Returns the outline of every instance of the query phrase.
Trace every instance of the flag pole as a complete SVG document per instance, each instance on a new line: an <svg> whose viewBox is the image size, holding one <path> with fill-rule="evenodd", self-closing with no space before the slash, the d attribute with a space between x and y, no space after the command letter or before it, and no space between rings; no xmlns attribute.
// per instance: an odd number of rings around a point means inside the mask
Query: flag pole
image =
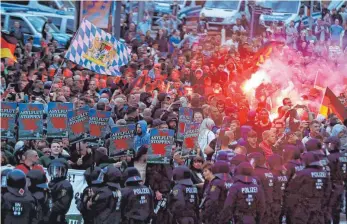
<svg viewBox="0 0 347 224"><path fill-rule="evenodd" d="M53 78L52 82L48 95L50 98L50 94L52 89L53 84L55 83L56 77L58 73L62 66L66 61L65 54L63 60L60 64L57 70L56 70L54 75ZM77 35L78 31L79 33L79 28L78 28L70 42L69 48L66 50L68 51L71 45L75 39ZM85 19L85 16L82 20L82 24Z"/></svg>

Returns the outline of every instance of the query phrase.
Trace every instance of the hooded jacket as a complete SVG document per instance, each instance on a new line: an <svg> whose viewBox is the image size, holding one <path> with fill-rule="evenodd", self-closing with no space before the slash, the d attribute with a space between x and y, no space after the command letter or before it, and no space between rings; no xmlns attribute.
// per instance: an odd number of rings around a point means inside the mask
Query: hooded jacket
<svg viewBox="0 0 347 224"><path fill-rule="evenodd" d="M343 150L347 150L347 128L343 125L339 124L335 124L337 125L333 125L335 126L333 127L331 136L338 136L341 142L341 146L340 149ZM338 135L342 132L343 132L343 135L341 136Z"/></svg>
<svg viewBox="0 0 347 224"><path fill-rule="evenodd" d="M142 145L149 145L150 143L150 135L151 134L147 133L147 122L143 120L139 120L141 121L137 122L137 125L140 125L142 131L141 135L135 135L134 142L134 148L136 152Z"/></svg>

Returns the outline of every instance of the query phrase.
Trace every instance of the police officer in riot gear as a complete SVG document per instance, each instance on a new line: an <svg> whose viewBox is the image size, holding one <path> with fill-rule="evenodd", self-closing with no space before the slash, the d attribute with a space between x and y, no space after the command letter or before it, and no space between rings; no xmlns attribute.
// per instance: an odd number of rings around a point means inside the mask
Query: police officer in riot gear
<svg viewBox="0 0 347 224"><path fill-rule="evenodd" d="M293 223L323 223L325 222L324 218L325 214L324 212L325 206L330 198L331 192L331 184L329 176L327 172L323 168L321 163L319 154L312 152L308 152L303 154L302 158L305 165L305 169L296 173L290 182L287 189L288 193L288 201L292 200L291 194L299 194L300 197L294 198L296 206L295 212L294 210L291 219Z"/></svg>
<svg viewBox="0 0 347 224"><path fill-rule="evenodd" d="M7 174L13 170L11 169L5 169L1 171L1 200L3 203L3 197L6 192L8 192L7 187ZM1 219L1 223L4 223L4 217L2 214Z"/></svg>
<svg viewBox="0 0 347 224"><path fill-rule="evenodd" d="M122 174L120 170L112 165L108 165L105 176L105 182L112 194L111 197L112 198L109 207L110 205L111 212L109 215L108 219L111 223L115 224L119 224L121 220L121 209L120 205L122 196L121 192L121 188L120 184L122 180Z"/></svg>
<svg viewBox="0 0 347 224"><path fill-rule="evenodd" d="M274 203L272 214L273 212L273 223L282 223L282 221L286 220L284 215L283 217L284 211L282 210L282 206L284 202L284 195L288 182L288 178L286 175L286 169L283 165L283 161L281 156L277 154L270 155L267 161L270 169L277 181L279 183L274 186L274 193L273 197Z"/></svg>
<svg viewBox="0 0 347 224"><path fill-rule="evenodd" d="M260 223L272 223L273 216L272 212L274 189L275 184L277 184L277 180L274 177L273 173L266 167L265 162L265 158L263 154L258 152L254 152L249 154L248 157L250 161L250 163L254 168L253 176L261 187L263 189L266 203L266 206L267 204L263 218Z"/></svg>
<svg viewBox="0 0 347 224"><path fill-rule="evenodd" d="M242 162L236 167L234 181L233 185L229 189L227 197L225 201L224 207L220 214L219 224L226 224L231 221L235 224L252 223L256 223L260 224L265 210L265 204L264 193L261 187L253 182L253 167L247 162Z"/></svg>
<svg viewBox="0 0 347 224"><path fill-rule="evenodd" d="M95 215L94 210L92 210L88 207L88 203L90 204L94 192L96 192L97 188L97 184L92 184L97 182L94 182L97 180L101 172L101 168L99 167L93 167L95 168L88 167L84 173L84 177L86 182L87 182L87 186L83 191L80 197L76 196L75 197L77 208L80 212L83 218L84 222L84 224L92 224Z"/></svg>
<svg viewBox="0 0 347 224"><path fill-rule="evenodd" d="M339 151L340 145L340 139L336 136L332 136L327 138L324 142L325 143L325 147L329 152L328 158L329 162L330 172L333 193L330 200L331 210L331 217L334 224L340 223L340 215L342 203L343 188L344 180L344 174L345 170L343 162L346 164L347 161L344 161L344 155ZM330 220L326 220L326 221L330 223Z"/></svg>
<svg viewBox="0 0 347 224"><path fill-rule="evenodd" d="M34 199L29 191L26 186L27 182L26 180L26 176L22 170L15 169L7 174L7 188L8 192L3 195L1 204L2 218L4 223L8 223L29 224L35 223L36 203Z"/></svg>
<svg viewBox="0 0 347 224"><path fill-rule="evenodd" d="M51 213L49 219L50 224L62 224L66 223L65 216L68 211L70 207L73 195L73 189L71 184L67 179L66 181L67 176L68 166L64 160L56 159L51 162L48 169L48 172L51 178L51 182L49 183L49 187L51 192L52 200L52 206Z"/></svg>
<svg viewBox="0 0 347 224"><path fill-rule="evenodd" d="M221 160L214 163L212 170L215 177L209 184L206 188L203 199L203 203L201 206L202 211L201 216L202 214L202 220L205 224L216 223L223 208L225 199L226 199L228 190L232 184L232 179L230 174L229 165L227 162Z"/></svg>
<svg viewBox="0 0 347 224"><path fill-rule="evenodd" d="M154 208L153 207L153 192L146 186L141 184L142 180L139 173L137 169L133 167L129 167L124 171L125 181L125 186L121 192L122 197L121 200L121 205L122 223L127 224L143 224L147 223L152 217Z"/></svg>
<svg viewBox="0 0 347 224"><path fill-rule="evenodd" d="M36 217L37 223L42 224L48 223L48 220L51 209L52 203L52 198L51 198L48 186L47 181L46 175L39 170L30 170L27 175L27 177L30 181L29 187L28 188L32 195L36 200L37 206L36 211L37 209Z"/></svg>
<svg viewBox="0 0 347 224"><path fill-rule="evenodd" d="M177 166L173 171L173 180L175 181L175 185L172 190L169 196L169 210L173 216L174 221L179 224L198 224L198 208L199 204L198 199L198 189L193 184L191 177L191 173L188 167L184 166Z"/></svg>

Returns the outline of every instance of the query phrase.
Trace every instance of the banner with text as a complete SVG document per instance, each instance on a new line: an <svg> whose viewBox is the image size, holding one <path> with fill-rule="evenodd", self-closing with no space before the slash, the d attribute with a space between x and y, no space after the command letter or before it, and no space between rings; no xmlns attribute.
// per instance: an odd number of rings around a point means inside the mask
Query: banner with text
<svg viewBox="0 0 347 224"><path fill-rule="evenodd" d="M197 141L200 129L200 123L191 123L187 125L186 125L183 144L183 149L186 150L192 150L196 147L197 143Z"/></svg>
<svg viewBox="0 0 347 224"><path fill-rule="evenodd" d="M43 139L43 119L44 105L42 104L31 104L19 103L18 129L18 139L23 140L32 140Z"/></svg>
<svg viewBox="0 0 347 224"><path fill-rule="evenodd" d="M193 111L191 108L185 107L180 107L179 110L179 115L178 128L177 137L177 141L183 142L184 138L185 128L187 124L190 124L193 118Z"/></svg>
<svg viewBox="0 0 347 224"><path fill-rule="evenodd" d="M134 136L136 125L134 124L128 124L130 125L119 126L115 126L111 128L110 144L109 151L109 156L112 157L133 156L133 152Z"/></svg>
<svg viewBox="0 0 347 224"><path fill-rule="evenodd" d="M49 102L48 104L47 125L47 137L52 138L68 138L68 132L67 125L68 121L67 116L69 110L73 110L73 104L71 103L65 103Z"/></svg>
<svg viewBox="0 0 347 224"><path fill-rule="evenodd" d="M15 131L16 117L16 113L17 103L9 102L1 102L0 117L0 122L1 138L11 139L16 137Z"/></svg>
<svg viewBox="0 0 347 224"><path fill-rule="evenodd" d="M68 116L69 138L70 144L76 143L82 141L89 138L89 118L88 114L89 112L89 108L90 107L86 106L85 107L77 109L77 110L68 111Z"/></svg>
<svg viewBox="0 0 347 224"><path fill-rule="evenodd" d="M171 159L172 147L174 143L174 130L168 129L156 129L156 128L150 130L150 144L151 142L148 152L147 163L160 164L169 164Z"/></svg>

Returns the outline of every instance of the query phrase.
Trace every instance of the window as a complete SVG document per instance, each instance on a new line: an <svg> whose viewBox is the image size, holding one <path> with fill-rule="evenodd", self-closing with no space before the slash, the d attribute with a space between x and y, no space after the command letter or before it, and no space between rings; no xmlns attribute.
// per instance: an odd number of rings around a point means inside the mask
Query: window
<svg viewBox="0 0 347 224"><path fill-rule="evenodd" d="M21 18L14 16L10 16L9 22L9 26L8 28L10 31L13 27L14 29L14 24L15 22L19 22L21 27L22 32L28 34L33 34L30 28L26 22Z"/></svg>
<svg viewBox="0 0 347 224"><path fill-rule="evenodd" d="M44 1L40 0L37 2L41 5L42 5L55 9L59 9L59 8L55 1Z"/></svg>
<svg viewBox="0 0 347 224"><path fill-rule="evenodd" d="M1 15L1 30L5 29L4 28L4 25L6 16L5 15Z"/></svg>
<svg viewBox="0 0 347 224"><path fill-rule="evenodd" d="M73 34L75 31L74 20L72 19L68 19L67 22L66 29L66 33L71 34Z"/></svg>
<svg viewBox="0 0 347 224"><path fill-rule="evenodd" d="M58 17L51 17L47 16L49 17L46 16L56 27L60 29L62 20L62 18Z"/></svg>
<svg viewBox="0 0 347 224"><path fill-rule="evenodd" d="M205 0L199 0L194 3L198 6L199 6L203 7L205 3Z"/></svg>
<svg viewBox="0 0 347 224"><path fill-rule="evenodd" d="M8 0L7 1L5 0L0 1L3 3L9 3L21 5L28 5L29 3L29 1L21 1L23 0L18 1Z"/></svg>
<svg viewBox="0 0 347 224"><path fill-rule="evenodd" d="M315 0L313 4L313 12L320 12L321 10L321 5L320 1Z"/></svg>

